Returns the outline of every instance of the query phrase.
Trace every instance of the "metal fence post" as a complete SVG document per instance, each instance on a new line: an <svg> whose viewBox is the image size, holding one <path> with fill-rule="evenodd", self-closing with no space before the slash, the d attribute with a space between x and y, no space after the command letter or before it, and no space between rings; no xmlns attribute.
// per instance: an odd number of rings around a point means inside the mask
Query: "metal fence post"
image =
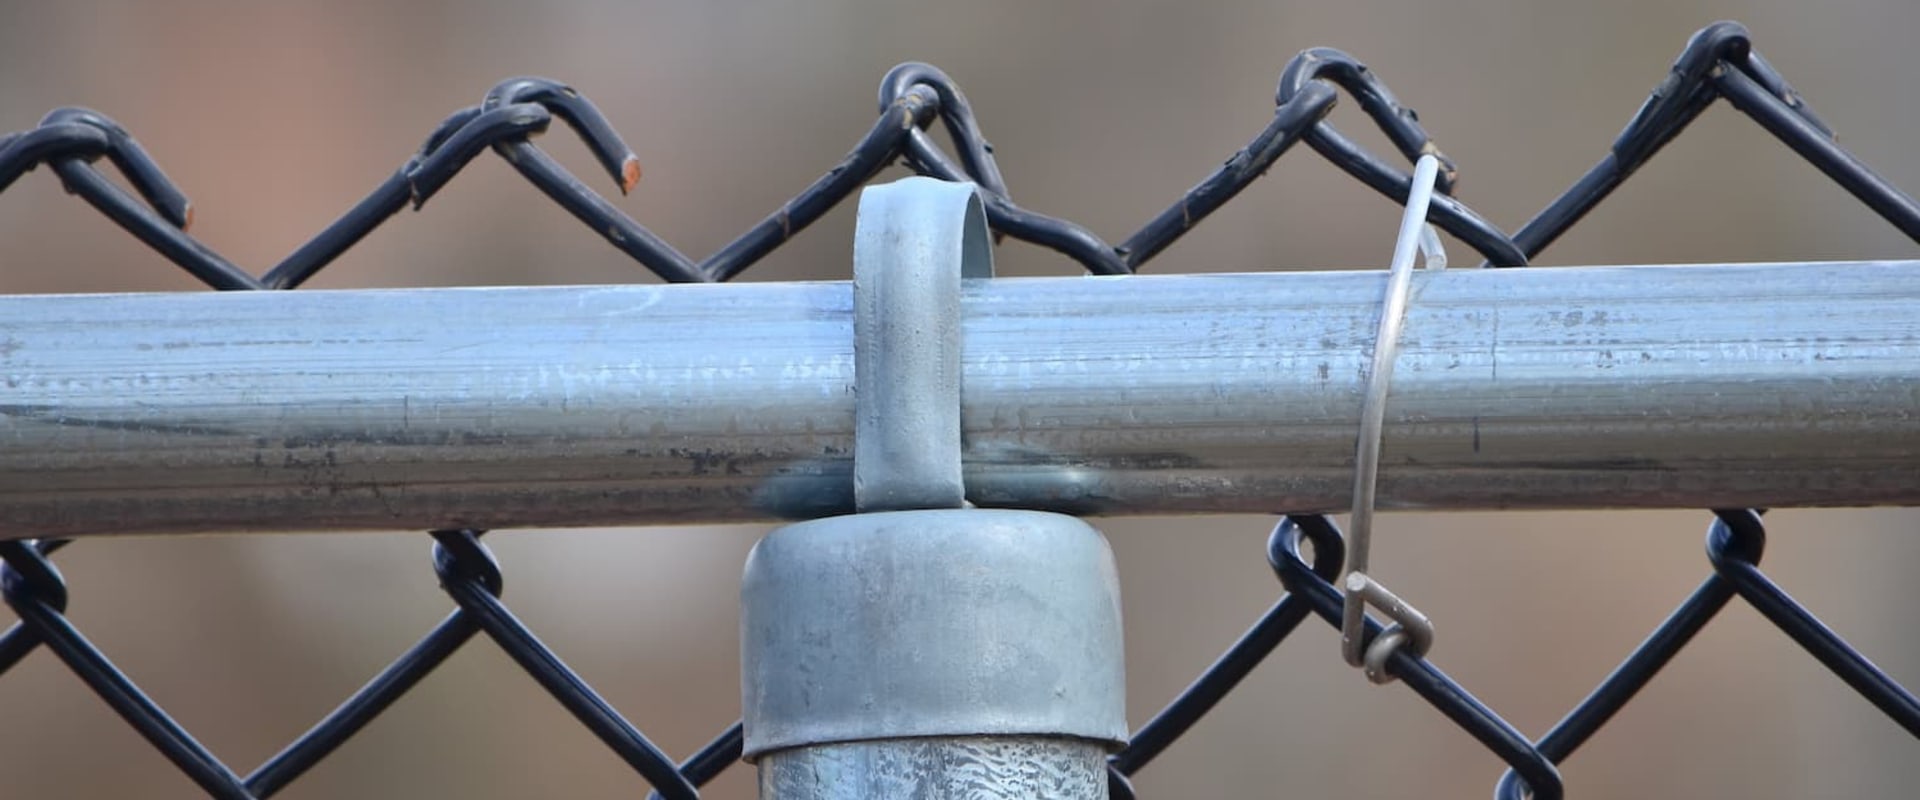
<svg viewBox="0 0 1920 800"><path fill-rule="evenodd" d="M863 193L855 246L855 506L861 513L789 525L757 544L745 569L742 616L745 757L758 763L763 800L834 798L1106 798L1105 754L1127 737L1118 586L1110 551L1100 533L1074 517L1044 512L968 509L960 471L960 284L962 277L988 277L991 269L984 213L972 185L911 178Z"/></svg>

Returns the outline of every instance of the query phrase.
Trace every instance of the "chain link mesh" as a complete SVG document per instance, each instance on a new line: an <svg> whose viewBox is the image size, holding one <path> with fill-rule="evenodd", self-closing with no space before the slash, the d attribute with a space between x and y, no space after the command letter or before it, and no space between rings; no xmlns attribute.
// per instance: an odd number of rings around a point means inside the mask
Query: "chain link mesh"
<svg viewBox="0 0 1920 800"><path fill-rule="evenodd" d="M1450 194L1458 173L1416 118L1363 63L1335 49L1301 52L1281 74L1272 121L1224 164L1117 246L1072 222L1016 205L966 97L949 77L930 64L904 63L882 79L877 121L839 164L738 238L702 260L688 257L613 205L530 141L558 118L574 130L623 194L639 180L639 161L593 104L565 84L538 78L511 78L445 120L395 173L324 230L257 277L188 234L191 204L129 133L105 115L83 108L55 109L36 128L0 137L0 191L43 163L97 210L209 287L224 290L295 289L408 205L418 209L488 148L607 242L668 282L713 282L734 278L853 194L880 171L900 161L919 174L978 183L993 232L1061 252L1095 274L1131 274L1260 177L1299 142L1396 203L1410 190L1408 172L1348 139L1325 120L1343 90L1353 98L1407 161L1431 152L1443 163L1429 220L1478 252L1490 267L1522 267L1585 216L1716 100L1724 98L1908 236L1920 242L1920 204L1870 171L1835 142L1832 131L1756 51L1742 25L1722 21L1699 31L1599 162L1517 231L1509 235ZM476 530L432 531L435 574L457 608L325 718L245 776L216 758L140 689L65 616L70 589L51 560L66 540L0 540L0 591L20 620L0 635L0 675L43 646L211 797L264 798L275 795L342 745L477 634L482 632L649 784L657 797L686 798L740 758L743 731L736 722L683 762L674 762L549 649L502 603L503 573ZM1716 509L1707 537L1708 576L1611 674L1542 738L1530 740L1427 659L1399 649L1386 669L1510 766L1494 796L1556 798L1565 793L1556 767L1601 728L1737 595L1905 730L1920 737L1920 699L1892 680L1760 571L1764 510ZM1280 601L1109 760L1110 792L1119 799L1135 796L1129 780L1210 711L1309 616L1340 626L1342 535L1327 516L1285 516L1268 541L1267 558L1284 591ZM123 175L131 194L95 168L103 156ZM955 152L944 151L928 133L937 121L951 137Z"/></svg>

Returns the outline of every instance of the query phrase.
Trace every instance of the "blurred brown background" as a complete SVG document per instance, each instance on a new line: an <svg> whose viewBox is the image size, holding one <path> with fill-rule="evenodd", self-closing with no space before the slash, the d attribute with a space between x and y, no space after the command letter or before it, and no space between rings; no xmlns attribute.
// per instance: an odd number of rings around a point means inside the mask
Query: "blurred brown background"
<svg viewBox="0 0 1920 800"><path fill-rule="evenodd" d="M833 164L871 122L878 77L903 59L939 64L970 93L1019 202L1119 239L1216 166L1267 121L1276 74L1299 49L1329 45L1357 54L1415 109L1462 170L1461 197L1511 230L1598 159L1694 30L1719 17L1748 22L1761 49L1865 161L1908 191L1920 190L1917 6L1901 0L1567 3L1179 3L391 3L8 3L0 9L0 129L24 129L58 104L88 104L127 124L196 202L198 236L256 272L283 256L396 168L441 117L513 74L567 79L598 103L642 156L647 176L622 207L694 256L711 252ZM245 772L307 727L445 614L421 533L85 542L62 555L76 622L213 751ZM1542 734L1705 576L1705 512L1388 516L1376 566L1440 622L1436 661L1526 733ZM1915 795L1920 746L1738 601L1563 770L1576 797L1898 797ZM736 590L741 559L761 528L498 533L512 607L634 722L679 757L738 716ZM1373 688L1337 658L1335 633L1310 622L1218 710L1135 781L1144 797L1485 797L1503 766L1404 688ZM1920 257L1918 248L1729 107L1717 106L1543 259L1548 264ZM482 638L284 795L288 797L636 797L642 783ZM317 287L644 282L654 280L486 155L420 212L392 221L312 283ZM1262 557L1266 518L1107 520L1127 593L1131 719L1143 723L1279 596ZM1912 636L1919 515L1893 510L1777 513L1768 571L1898 679L1920 686L1920 649ZM1150 267L1163 272L1381 266L1399 209L1302 149ZM0 796L24 798L193 797L197 792L44 651L0 682ZM0 292L188 290L192 281L72 197L43 169L0 196ZM851 204L748 273L748 281L846 277ZM1070 261L1016 242L998 253L1004 274L1072 274ZM556 131L547 146L606 191L577 144ZM750 797L751 769L736 768L713 786L713 797ZM1334 119L1364 143L1383 146L1346 99Z"/></svg>

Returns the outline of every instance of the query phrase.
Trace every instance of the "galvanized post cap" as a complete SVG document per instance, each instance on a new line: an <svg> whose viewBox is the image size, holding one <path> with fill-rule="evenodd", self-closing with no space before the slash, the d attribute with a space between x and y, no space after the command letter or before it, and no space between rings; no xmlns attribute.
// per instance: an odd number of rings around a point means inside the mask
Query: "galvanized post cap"
<svg viewBox="0 0 1920 800"><path fill-rule="evenodd" d="M987 735L1047 735L1093 739L1116 749L1126 741L1122 631L1118 581L1110 549L1100 532L1072 516L1033 511L970 509L869 513L804 522L777 529L755 547L747 562L742 594L743 702L747 757L795 746L899 737Z"/></svg>

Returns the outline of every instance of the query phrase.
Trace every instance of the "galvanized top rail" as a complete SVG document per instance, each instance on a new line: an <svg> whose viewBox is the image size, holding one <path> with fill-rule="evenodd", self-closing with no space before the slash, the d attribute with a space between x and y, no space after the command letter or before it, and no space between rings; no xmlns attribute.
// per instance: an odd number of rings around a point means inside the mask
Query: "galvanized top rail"
<svg viewBox="0 0 1920 800"><path fill-rule="evenodd" d="M853 313L848 283L1 297L0 534L15 537L121 532L562 526L816 517L852 507ZM1920 262L1867 262L1449 271L1417 275L1385 428L1378 494L1382 508L1572 508L1920 504ZM964 292L963 424L966 483L972 503L1100 514L1333 510L1349 504L1360 406L1384 272L969 280Z"/></svg>

